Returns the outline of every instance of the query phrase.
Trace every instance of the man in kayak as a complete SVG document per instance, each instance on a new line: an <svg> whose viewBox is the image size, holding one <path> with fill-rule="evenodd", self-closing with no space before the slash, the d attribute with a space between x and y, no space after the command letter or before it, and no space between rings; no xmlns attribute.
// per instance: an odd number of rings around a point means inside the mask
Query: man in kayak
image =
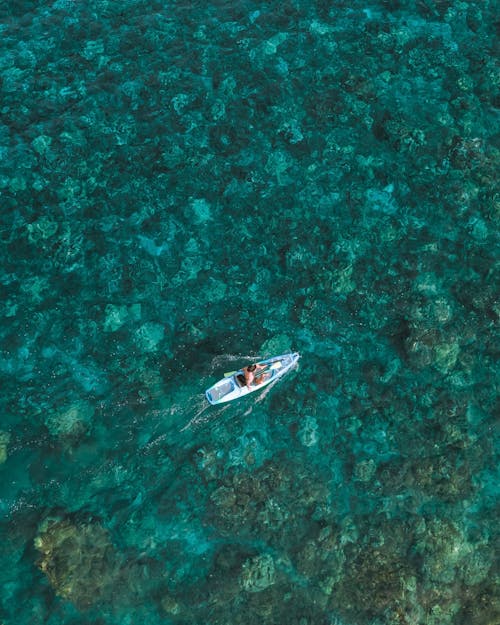
<svg viewBox="0 0 500 625"><path fill-rule="evenodd" d="M259 370L266 369L266 365L255 364L251 364L243 368L243 373L244 373L246 385L249 389L252 384L257 385L261 384L264 381L265 377L264 375L258 375L257 373Z"/></svg>

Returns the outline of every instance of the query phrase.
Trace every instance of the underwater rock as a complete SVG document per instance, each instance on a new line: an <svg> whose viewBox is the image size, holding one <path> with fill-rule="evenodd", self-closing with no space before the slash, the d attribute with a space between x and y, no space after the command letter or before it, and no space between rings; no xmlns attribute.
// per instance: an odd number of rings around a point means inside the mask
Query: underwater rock
<svg viewBox="0 0 500 625"><path fill-rule="evenodd" d="M32 141L33 150L39 154L44 154L49 149L52 142L52 137L45 135L41 135L37 137Z"/></svg>
<svg viewBox="0 0 500 625"><path fill-rule="evenodd" d="M237 500L235 492L231 489L224 486L222 486L213 492L210 498L221 511L225 509L231 509L235 504Z"/></svg>
<svg viewBox="0 0 500 625"><path fill-rule="evenodd" d="M443 297L436 296L441 285L428 275L426 280L422 275L418 282L419 293L424 295L422 300L410 308L410 320L408 326L408 334L405 340L405 347L408 358L413 365L419 368L432 366L444 375L449 374L454 368L460 355L460 338L456 330L453 326L453 307L450 301Z"/></svg>
<svg viewBox="0 0 500 625"><path fill-rule="evenodd" d="M377 465L371 457L370 459L361 461L357 463L354 469L354 475L356 479L362 482L370 482L375 474L377 470Z"/></svg>
<svg viewBox="0 0 500 625"><path fill-rule="evenodd" d="M298 432L298 436L300 441L303 445L307 447L311 447L317 444L319 439L318 430L318 424L315 418L307 414L302 420L301 425Z"/></svg>
<svg viewBox="0 0 500 625"><path fill-rule="evenodd" d="M216 450L202 447L193 454L193 461L198 471L203 475L205 480L213 480L218 476L220 469L220 462Z"/></svg>
<svg viewBox="0 0 500 625"><path fill-rule="evenodd" d="M431 518L422 521L417 534L415 551L422 559L422 570L429 583L441 583L445 584L453 583L459 570L466 564L471 554L472 549L461 529L457 524L447 519Z"/></svg>
<svg viewBox="0 0 500 625"><path fill-rule="evenodd" d="M250 529L257 521L260 512L264 507L266 501L271 496L274 489L266 482L265 478L261 480L259 475L252 475L245 473L236 475L213 493L211 497L215 507L215 523L229 531L237 527Z"/></svg>
<svg viewBox="0 0 500 625"><path fill-rule="evenodd" d="M184 248L184 257L181 264L181 269L180 273L183 277L184 281L192 280L197 278L199 272L207 268L208 264L203 255L200 243L198 240L193 237L189 239Z"/></svg>
<svg viewBox="0 0 500 625"><path fill-rule="evenodd" d="M167 594L161 598L160 603L162 609L169 618L169 622L178 623L190 623L194 621L187 620L191 615L191 609L172 596Z"/></svg>
<svg viewBox="0 0 500 625"><path fill-rule="evenodd" d="M495 564L495 552L493 547L483 543L476 545L471 545L471 553L467 554L462 572L464 583L470 586L474 586L484 582L489 576L490 571L492 571Z"/></svg>
<svg viewBox="0 0 500 625"><path fill-rule="evenodd" d="M471 493L473 489L471 471L468 463L464 461L464 455L458 450L451 448L446 455L440 455L417 460L412 467L413 474L416 486L429 496L436 497L448 502L453 502L466 499Z"/></svg>
<svg viewBox="0 0 500 625"><path fill-rule="evenodd" d="M107 304L105 311L105 319L103 328L104 332L113 332L119 329L126 321L128 317L128 311L127 306L123 305L119 305Z"/></svg>
<svg viewBox="0 0 500 625"><path fill-rule="evenodd" d="M87 431L90 426L95 410L92 405L85 401L81 400L75 402L69 407L61 411L52 413L46 418L45 423L50 433L55 436L64 437L73 437L78 436Z"/></svg>
<svg viewBox="0 0 500 625"><path fill-rule="evenodd" d="M207 289L207 301L212 302L217 302L221 301L225 298L227 289L227 285L222 281L211 277L208 282Z"/></svg>
<svg viewBox="0 0 500 625"><path fill-rule="evenodd" d="M430 616L428 622L434 625L457 622L454 616L461 610L470 614L483 615L478 621L472 618L465 618L459 622L478 623L497 622L498 612L490 600L483 601L485 590L491 597L497 594L494 590L495 582L492 572L495 565L494 548L487 544L488 538L486 533L478 543L468 540L461 526L456 522L443 518L429 517L421 520L416 529L414 551L418 555L421 581L419 596L419 603ZM461 589L457 596L457 588Z"/></svg>
<svg viewBox="0 0 500 625"><path fill-rule="evenodd" d="M136 321L141 319L141 304L137 303L129 306L121 305L108 304L105 309L105 318L103 328L104 332L114 332L124 325L128 321Z"/></svg>
<svg viewBox="0 0 500 625"><path fill-rule="evenodd" d="M292 181L290 176L287 173L294 163L293 159L289 153L283 150L274 150L269 155L265 167L266 172L270 175L276 176L276 183L280 186L284 186L288 184Z"/></svg>
<svg viewBox="0 0 500 625"><path fill-rule="evenodd" d="M295 555L294 560L296 562L297 570L303 575L318 577L321 580L319 584L322 594L330 596L335 585L339 583L342 578L345 564L345 558L341 543L340 541L341 537L337 528L332 526L325 526L319 530L317 536L306 541Z"/></svg>
<svg viewBox="0 0 500 625"><path fill-rule="evenodd" d="M163 243L157 244L154 239L142 235L138 235L138 237L141 247L149 254L154 257L158 257L170 248L168 243Z"/></svg>
<svg viewBox="0 0 500 625"><path fill-rule="evenodd" d="M38 304L43 302L50 288L49 280L45 277L39 276L33 276L33 277L26 279L21 286L21 290L32 304Z"/></svg>
<svg viewBox="0 0 500 625"><path fill-rule="evenodd" d="M405 576L403 559L386 553L384 549L363 548L352 561L347 555L347 563L342 581L333 590L334 605L351 615L356 614L358 610L362 609L366 616L373 616L381 613L391 606L402 600L404 593L403 581Z"/></svg>
<svg viewBox="0 0 500 625"><path fill-rule="evenodd" d="M376 471L377 487L387 495L392 495L405 492L407 495L411 493L419 498L424 497L434 499L439 499L444 502L452 503L467 499L473 493L473 486L470 462L466 450L461 449L464 445L464 438L456 433L447 434L443 430L444 442L429 441L430 449L428 456L421 455L414 458L393 458L379 464ZM447 453L432 453L438 445L447 444ZM451 439L455 435L455 440Z"/></svg>
<svg viewBox="0 0 500 625"><path fill-rule="evenodd" d="M212 219L212 214L211 207L209 203L206 199L202 198L192 199L192 200L187 211L188 215L187 216L194 221L198 225L204 224Z"/></svg>
<svg viewBox="0 0 500 625"><path fill-rule="evenodd" d="M251 547L240 544L226 543L221 546L214 555L212 568L209 573L210 582L209 586L212 595L221 606L228 602L243 596L241 578L243 567L247 561L258 555L258 551Z"/></svg>
<svg viewBox="0 0 500 625"><path fill-rule="evenodd" d="M228 460L226 464L226 468L230 466L237 466L256 467L261 466L264 462L270 458L269 447L269 442L262 436L257 433L248 433L237 438L234 445L228 454Z"/></svg>
<svg viewBox="0 0 500 625"><path fill-rule="evenodd" d="M458 342L443 343L445 342L435 345L433 350L434 354L433 364L438 370L444 374L449 373L455 366L460 350Z"/></svg>
<svg viewBox="0 0 500 625"><path fill-rule="evenodd" d="M407 556L408 526L403 523L371 516L364 527L361 522L353 528L354 534L346 540L347 536L340 537L344 560L342 568L338 575L338 582L333 585L328 606L337 611L347 619L360 624L364 623L387 622L384 618L385 614L399 611L403 613L411 611L414 600L414 585L415 571Z"/></svg>
<svg viewBox="0 0 500 625"><path fill-rule="evenodd" d="M159 372L155 369L148 368L144 365L137 375L137 380L141 381L142 387L138 395L146 401L150 401L151 399L160 395L163 382L163 380Z"/></svg>
<svg viewBox="0 0 500 625"><path fill-rule="evenodd" d="M279 354L283 354L289 352L292 348L291 346L292 342L289 336L285 333L281 333L274 336L266 340L260 347L259 352L264 355L268 355L273 356Z"/></svg>
<svg viewBox="0 0 500 625"><path fill-rule="evenodd" d="M53 236L58 231L58 223L52 220L46 216L42 216L35 222L27 224L28 236L29 241L36 244Z"/></svg>
<svg viewBox="0 0 500 625"><path fill-rule="evenodd" d="M264 554L247 560L243 565L240 579L243 589L253 593L262 591L275 583L276 579L276 575L274 562L272 558L269 554Z"/></svg>
<svg viewBox="0 0 500 625"><path fill-rule="evenodd" d="M346 295L354 291L356 287L356 284L353 279L353 265L349 265L340 269L333 269L330 273L331 285L331 290L339 295Z"/></svg>
<svg viewBox="0 0 500 625"><path fill-rule="evenodd" d="M394 184L390 184L381 190L373 188L367 190L366 194L369 210L378 211L387 214L395 214L399 209L393 196L394 188Z"/></svg>
<svg viewBox="0 0 500 625"><path fill-rule="evenodd" d="M311 475L310 467L306 468L300 465L296 467L287 463L282 465L272 461L267 461L260 467L251 472L241 471L223 477L222 484L211 496L212 507L211 514L212 522L225 534L238 531L239 535L258 535L273 544L288 544L290 548L298 548L314 522L311 518L312 510L316 509L324 503L329 493L325 484Z"/></svg>
<svg viewBox="0 0 500 625"><path fill-rule="evenodd" d="M2 430L0 430L0 465L4 463L7 459L8 446L11 437L10 433Z"/></svg>
<svg viewBox="0 0 500 625"><path fill-rule="evenodd" d="M163 340L165 331L164 325L156 322L147 322L139 327L136 333L137 342L141 350L145 352L155 352L159 343Z"/></svg>
<svg viewBox="0 0 500 625"><path fill-rule="evenodd" d="M34 540L35 547L40 554L37 564L47 577L56 594L70 601L80 608L85 608L111 599L114 591L114 586L118 581L119 567L116 553L106 529L96 522L77 523L64 518L50 517L42 523Z"/></svg>
<svg viewBox="0 0 500 625"><path fill-rule="evenodd" d="M168 614L174 615L178 615L181 611L181 607L179 603L171 596L166 597L162 598L161 603L163 610Z"/></svg>

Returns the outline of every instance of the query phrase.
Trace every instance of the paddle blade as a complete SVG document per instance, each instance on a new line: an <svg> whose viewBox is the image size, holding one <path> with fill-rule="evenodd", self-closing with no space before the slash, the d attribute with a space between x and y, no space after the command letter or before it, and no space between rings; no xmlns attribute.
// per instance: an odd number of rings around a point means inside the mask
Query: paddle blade
<svg viewBox="0 0 500 625"><path fill-rule="evenodd" d="M281 361L277 361L269 365L267 365L263 371L262 369L262 373L264 373L266 369L278 369L282 367L282 365ZM237 373L237 369L236 371L233 371L224 373L224 377L229 377Z"/></svg>

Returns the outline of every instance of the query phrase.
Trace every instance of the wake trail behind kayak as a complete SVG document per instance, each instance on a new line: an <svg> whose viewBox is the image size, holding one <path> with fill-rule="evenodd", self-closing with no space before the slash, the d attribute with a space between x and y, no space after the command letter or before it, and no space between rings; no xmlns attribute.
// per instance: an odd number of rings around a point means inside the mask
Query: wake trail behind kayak
<svg viewBox="0 0 500 625"><path fill-rule="evenodd" d="M202 416L210 406L204 398L204 405L187 424L183 426L180 430L180 432L183 432L189 428L193 428L194 426L198 426L205 423L210 420L208 416L202 417Z"/></svg>

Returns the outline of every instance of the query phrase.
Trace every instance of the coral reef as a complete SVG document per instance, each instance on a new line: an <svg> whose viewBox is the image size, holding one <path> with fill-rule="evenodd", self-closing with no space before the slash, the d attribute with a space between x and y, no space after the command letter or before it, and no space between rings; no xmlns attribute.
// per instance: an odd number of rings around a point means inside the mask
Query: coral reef
<svg viewBox="0 0 500 625"><path fill-rule="evenodd" d="M276 577L274 561L270 555L266 555L258 556L246 561L243 565L241 575L241 584L244 590L248 592L260 592L273 585L275 582Z"/></svg>
<svg viewBox="0 0 500 625"><path fill-rule="evenodd" d="M42 524L35 539L35 547L40 553L38 564L57 594L83 608L111 601L119 577L119 565L116 552L110 540L108 532L100 525L94 522L84 523L74 523L68 519L48 517Z"/></svg>
<svg viewBox="0 0 500 625"><path fill-rule="evenodd" d="M203 3L188 11L186 2L132 1L0 2L0 194L0 286L0 416L0 556L0 622L4 625L99 623L290 625L492 625L500 622L495 557L498 490L497 460L499 275L498 142L499 74L494 56L496 4L489 0L350 1L273 3ZM300 368L267 392L219 408L208 407L202 392L218 377L249 360L290 350L301 352Z"/></svg>

